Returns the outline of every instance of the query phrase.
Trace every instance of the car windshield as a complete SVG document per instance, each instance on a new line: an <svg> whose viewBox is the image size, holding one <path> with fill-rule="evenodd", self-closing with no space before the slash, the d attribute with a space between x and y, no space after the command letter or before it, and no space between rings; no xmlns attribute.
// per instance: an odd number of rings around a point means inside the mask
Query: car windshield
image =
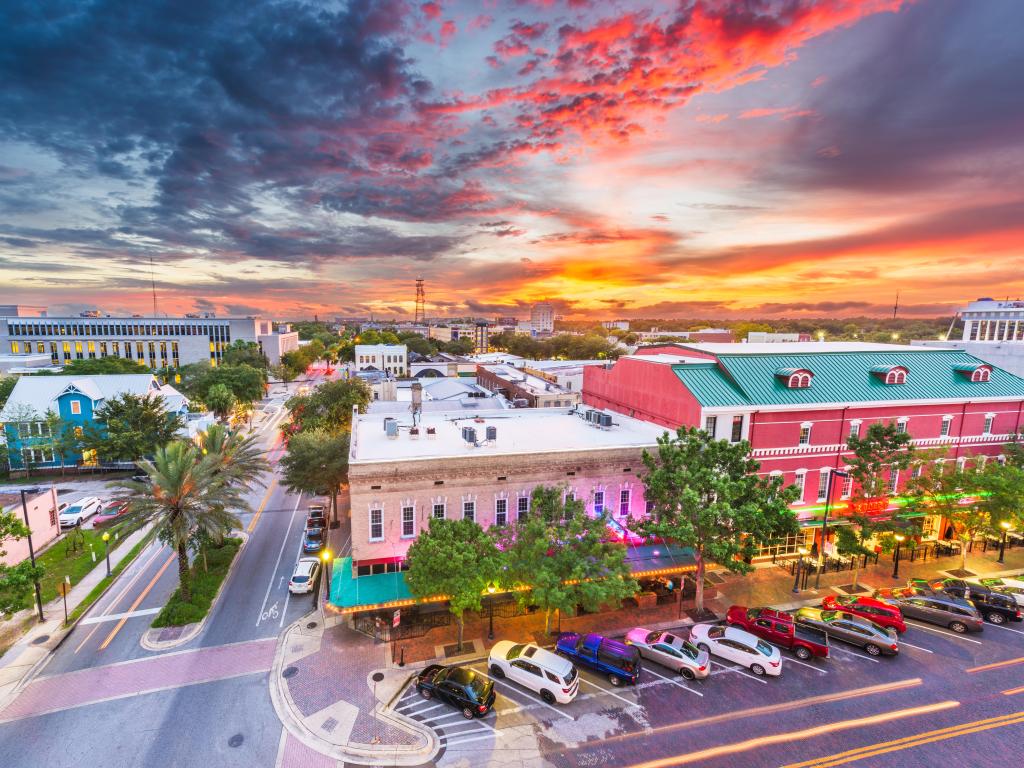
<svg viewBox="0 0 1024 768"><path fill-rule="evenodd" d="M474 676L469 682L470 687L476 695L478 699L483 699L486 694L488 685L480 676Z"/></svg>
<svg viewBox="0 0 1024 768"><path fill-rule="evenodd" d="M647 644L652 645L658 641L662 634L663 633L654 631L647 634L644 641Z"/></svg>
<svg viewBox="0 0 1024 768"><path fill-rule="evenodd" d="M76 514L82 510L82 505L74 505L69 507L62 512L61 511L61 515L66 515L68 516Z"/></svg>
<svg viewBox="0 0 1024 768"><path fill-rule="evenodd" d="M304 583L308 581L309 577L305 575L296 575L291 579L295 583Z"/></svg>
<svg viewBox="0 0 1024 768"><path fill-rule="evenodd" d="M820 614L820 619L823 621L828 622L832 621L836 619L840 616L839 612L835 611L822 611Z"/></svg>
<svg viewBox="0 0 1024 768"><path fill-rule="evenodd" d="M773 647L767 643L763 641L759 640L756 645L757 650L763 655L767 656L771 656L773 652Z"/></svg>
<svg viewBox="0 0 1024 768"><path fill-rule="evenodd" d="M523 644L515 644L509 651L507 655L507 659L516 659L521 655L523 651L526 646Z"/></svg>
<svg viewBox="0 0 1024 768"><path fill-rule="evenodd" d="M322 529L312 529L307 532L307 538L314 541L322 539Z"/></svg>
<svg viewBox="0 0 1024 768"><path fill-rule="evenodd" d="M700 653L699 649L691 643L683 641L681 643L672 645L691 659L696 660Z"/></svg>

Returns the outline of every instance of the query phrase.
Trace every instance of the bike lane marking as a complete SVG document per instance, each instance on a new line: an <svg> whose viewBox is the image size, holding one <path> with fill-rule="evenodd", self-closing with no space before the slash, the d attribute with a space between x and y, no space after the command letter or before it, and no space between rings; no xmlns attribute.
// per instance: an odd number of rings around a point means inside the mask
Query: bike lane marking
<svg viewBox="0 0 1024 768"><path fill-rule="evenodd" d="M294 509L285 535L282 539L277 559L269 580L264 599L260 608L256 625L257 628L265 617L266 604L273 586L281 561L289 533L294 522L294 517L300 503L302 494L300 493L296 500L296 504ZM260 512L268 501L271 488L261 504ZM250 530L254 527L251 523Z"/></svg>

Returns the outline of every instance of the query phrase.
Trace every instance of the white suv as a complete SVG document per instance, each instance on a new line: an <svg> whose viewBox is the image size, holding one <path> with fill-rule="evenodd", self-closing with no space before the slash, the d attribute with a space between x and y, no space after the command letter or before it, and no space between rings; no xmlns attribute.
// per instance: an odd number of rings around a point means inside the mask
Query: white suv
<svg viewBox="0 0 1024 768"><path fill-rule="evenodd" d="M311 592L313 589L319 574L320 562L315 558L305 557L299 559L297 562L288 586L289 592L293 594L303 594Z"/></svg>
<svg viewBox="0 0 1024 768"><path fill-rule="evenodd" d="M532 643L518 644L508 641L500 641L492 647L489 657L489 670L492 677L499 680L507 678L539 694L542 700L549 704L557 703L567 704L576 697L579 687L578 672L571 662Z"/></svg>
<svg viewBox="0 0 1024 768"><path fill-rule="evenodd" d="M58 516L60 527L64 528L81 525L82 522L96 513L101 508L102 504L98 498L94 497L86 497L75 502L61 511Z"/></svg>

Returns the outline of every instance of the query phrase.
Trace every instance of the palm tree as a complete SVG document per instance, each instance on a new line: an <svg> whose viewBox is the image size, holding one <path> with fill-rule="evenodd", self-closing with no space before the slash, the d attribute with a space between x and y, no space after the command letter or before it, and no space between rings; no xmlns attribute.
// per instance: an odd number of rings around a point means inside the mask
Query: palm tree
<svg viewBox="0 0 1024 768"><path fill-rule="evenodd" d="M175 441L157 449L152 460L139 461L138 465L148 476L146 482L131 481L124 483L128 491L125 500L129 503L130 515L156 525L160 539L177 551L180 589L183 600L190 601L188 550L199 540L221 541L227 532L242 525L235 513L251 510L245 494L252 485L259 483L260 474L269 467L251 440L229 434L221 427L212 427L195 442Z"/></svg>

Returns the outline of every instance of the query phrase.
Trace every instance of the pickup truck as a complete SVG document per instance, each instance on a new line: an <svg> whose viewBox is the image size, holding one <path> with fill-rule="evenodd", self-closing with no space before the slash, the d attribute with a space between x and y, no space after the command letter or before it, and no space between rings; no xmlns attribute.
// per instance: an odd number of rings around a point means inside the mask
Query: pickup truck
<svg viewBox="0 0 1024 768"><path fill-rule="evenodd" d="M556 644L556 653L575 663L588 667L606 676L612 685L636 684L640 673L640 655L637 648L619 641L596 634L583 635L571 632L559 634Z"/></svg>
<svg viewBox="0 0 1024 768"><path fill-rule="evenodd" d="M808 659L813 657L829 658L829 645L827 633L816 629L797 625L792 615L769 608L748 608L733 604L727 613L726 622L730 625L739 627L775 645L789 649L800 659Z"/></svg>

